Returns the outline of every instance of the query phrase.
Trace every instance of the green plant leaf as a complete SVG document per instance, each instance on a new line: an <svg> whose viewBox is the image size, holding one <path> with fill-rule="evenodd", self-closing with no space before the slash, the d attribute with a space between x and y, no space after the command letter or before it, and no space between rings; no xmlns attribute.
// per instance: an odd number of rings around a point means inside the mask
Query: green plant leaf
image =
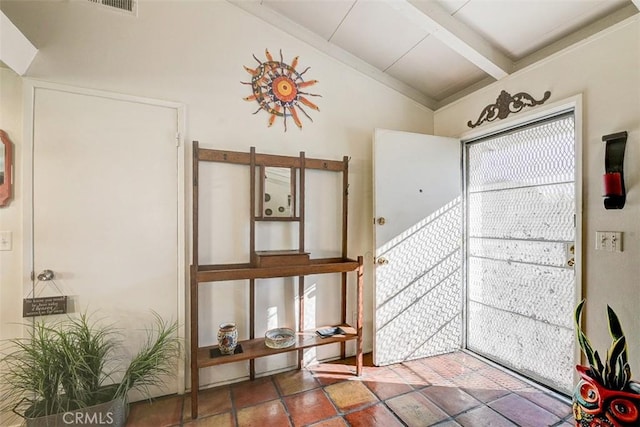
<svg viewBox="0 0 640 427"><path fill-rule="evenodd" d="M631 383L631 371L629 363L625 363L623 367L624 377L624 384L622 389L624 389L628 388Z"/></svg>
<svg viewBox="0 0 640 427"><path fill-rule="evenodd" d="M614 342L614 343L622 337L624 337L624 333L621 326L620 322L616 314L612 308L607 305L607 309L609 328L610 334ZM624 362L627 362L627 358L626 345L621 354Z"/></svg>
<svg viewBox="0 0 640 427"><path fill-rule="evenodd" d="M577 326L577 330L580 331L581 329L580 324L581 316L584 305L586 301L584 298L577 306L574 312L574 317L575 325Z"/></svg>
<svg viewBox="0 0 640 427"><path fill-rule="evenodd" d="M594 362L591 366L591 370L594 375L594 379L602 383L604 381L604 377L603 373L605 368L601 360L597 351L595 351L594 354Z"/></svg>
<svg viewBox="0 0 640 427"><path fill-rule="evenodd" d="M620 390L624 390L628 388L629 383L631 379L631 373L629 364L625 362L619 357L617 361L616 374L616 387L613 389Z"/></svg>
<svg viewBox="0 0 640 427"><path fill-rule="evenodd" d="M163 385L163 376L172 374L175 367L173 363L179 355L180 349L180 343L177 337L178 323L174 322L170 324L154 311L155 322L154 326L147 330L147 339L143 347L131 361L124 375L117 393L117 397L124 397L129 390L137 389L149 395L149 387Z"/></svg>
<svg viewBox="0 0 640 427"><path fill-rule="evenodd" d="M147 340L141 351L127 367L128 359L121 356L119 350L123 344L119 331L109 324L83 313L79 315L67 316L65 320L54 322L37 321L26 326L27 336L0 343L0 412L10 411L15 408L19 413L32 417L37 417L60 413L85 407L111 400L119 394L124 397L131 387L137 387L144 391L147 386L160 384L164 374L174 374L176 369L175 358L179 353L180 346L177 336L177 323L167 323L155 313L155 326L147 331ZM106 385L114 379L118 381L125 374L121 384Z"/></svg>
<svg viewBox="0 0 640 427"><path fill-rule="evenodd" d="M581 328L581 321L582 311L586 300L582 300L576 308L575 312L574 317L576 332L579 344L582 350L585 355L590 366L592 370L597 369L599 375L602 371L599 367L601 363L589 340L583 332Z"/></svg>
<svg viewBox="0 0 640 427"><path fill-rule="evenodd" d="M607 306L607 311L609 327L609 331L612 338L612 343L608 350L603 364L598 352L594 350L592 345L586 335L581 328L582 315L585 303L583 299L576 308L574 315L577 339L582 350L586 357L589 364L589 372L593 379L601 383L603 386L613 390L622 390L627 388L631 378L631 374L627 356L627 343L619 319L611 307Z"/></svg>
<svg viewBox="0 0 640 427"><path fill-rule="evenodd" d="M623 335L613 342L610 348L607 352L607 357L604 375L605 381L605 386L616 389L621 389L618 385L620 381L619 374L621 374L619 367L624 365L626 362L622 356L622 355L626 350L626 339Z"/></svg>

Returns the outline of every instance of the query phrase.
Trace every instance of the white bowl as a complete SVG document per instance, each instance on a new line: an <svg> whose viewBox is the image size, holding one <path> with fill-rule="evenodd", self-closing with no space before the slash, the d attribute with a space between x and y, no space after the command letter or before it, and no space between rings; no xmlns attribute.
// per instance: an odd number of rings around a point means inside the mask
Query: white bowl
<svg viewBox="0 0 640 427"><path fill-rule="evenodd" d="M285 348L289 347L295 344L296 338L295 333L292 329L288 328L277 328L269 330L265 333L265 345L270 348L278 349Z"/></svg>

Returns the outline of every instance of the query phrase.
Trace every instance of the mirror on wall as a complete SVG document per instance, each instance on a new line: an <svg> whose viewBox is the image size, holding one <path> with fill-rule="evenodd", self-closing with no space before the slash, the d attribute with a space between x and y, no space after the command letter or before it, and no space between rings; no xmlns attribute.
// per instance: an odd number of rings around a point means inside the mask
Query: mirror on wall
<svg viewBox="0 0 640 427"><path fill-rule="evenodd" d="M290 218L294 216L294 193L293 189L294 169L285 167L276 167L266 166L264 169L262 215L265 219L274 218Z"/></svg>
<svg viewBox="0 0 640 427"><path fill-rule="evenodd" d="M2 145L0 148L0 206L7 206L12 194L12 144L8 136L5 131L0 130L0 138Z"/></svg>

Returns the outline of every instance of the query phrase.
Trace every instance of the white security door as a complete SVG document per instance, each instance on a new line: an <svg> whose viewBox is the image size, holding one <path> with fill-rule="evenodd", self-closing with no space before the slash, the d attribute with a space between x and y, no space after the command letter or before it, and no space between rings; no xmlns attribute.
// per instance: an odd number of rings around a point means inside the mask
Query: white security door
<svg viewBox="0 0 640 427"><path fill-rule="evenodd" d="M183 314L182 257L184 253L180 228L179 173L178 120L179 110L175 107L107 96L35 86L33 110L32 184L33 270L36 276L45 269L55 273L52 281L33 281L36 295L54 295L61 292L71 297L70 313L87 312L95 319L110 322L122 330L128 352L122 357L129 358L143 343L146 328L153 321L152 309L166 320L179 320ZM164 394L179 392L184 376L182 365L178 364L175 375L170 376L168 387L155 393Z"/></svg>
<svg viewBox="0 0 640 427"><path fill-rule="evenodd" d="M575 127L573 111L474 141L466 144L467 290L467 348L564 393L570 394L573 385L575 342L572 313L576 297L574 266L576 255Z"/></svg>
<svg viewBox="0 0 640 427"><path fill-rule="evenodd" d="M374 176L375 284L374 361L377 366L454 351L460 349L462 336L462 280L461 159L460 141L456 139L377 129L374 136Z"/></svg>

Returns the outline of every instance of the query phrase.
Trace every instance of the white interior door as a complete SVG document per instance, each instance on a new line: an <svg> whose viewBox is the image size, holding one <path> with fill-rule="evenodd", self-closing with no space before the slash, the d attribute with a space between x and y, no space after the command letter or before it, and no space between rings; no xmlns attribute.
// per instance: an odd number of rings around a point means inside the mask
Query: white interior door
<svg viewBox="0 0 640 427"><path fill-rule="evenodd" d="M42 296L63 293L72 297L70 312L87 312L97 320L106 320L122 330L128 357L139 349L145 336L144 328L153 322L152 309L166 320L180 320L183 315L183 282L180 271L183 267L183 236L180 230L181 206L179 195L180 149L177 143L179 110L175 107L107 96L37 86L34 90L33 119L32 175L33 201L33 270L36 275L47 268L55 273L53 281L34 283L35 294ZM153 392L163 394L180 392L184 381L183 364L178 362L175 374L167 379L167 388Z"/></svg>
<svg viewBox="0 0 640 427"><path fill-rule="evenodd" d="M374 223L376 265L375 270L374 361L377 366L454 351L461 347L462 333L462 278L461 149L459 140L411 133L377 129L374 136Z"/></svg>

